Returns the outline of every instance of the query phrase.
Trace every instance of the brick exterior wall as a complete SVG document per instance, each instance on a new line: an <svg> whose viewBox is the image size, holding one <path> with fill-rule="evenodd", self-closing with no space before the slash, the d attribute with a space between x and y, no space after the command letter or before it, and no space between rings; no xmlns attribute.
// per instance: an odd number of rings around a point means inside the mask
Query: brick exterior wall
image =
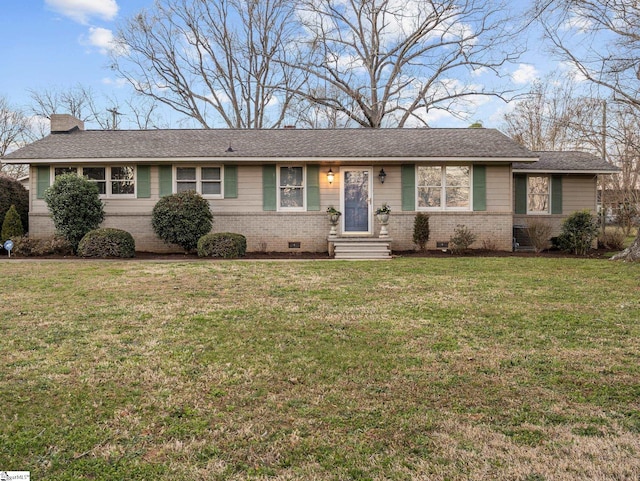
<svg viewBox="0 0 640 481"><path fill-rule="evenodd" d="M247 239L248 252L328 252L327 236L331 228L325 212L304 212L296 213L262 212L260 213L214 213L213 232L233 232L243 234ZM449 240L457 225L465 225L479 238L472 248L482 248L487 243L491 243L492 247L501 250L510 251L512 247L512 213L460 212L429 212L430 238L427 249L436 249L436 242ZM102 227L110 227L126 230L135 238L137 251L164 253L169 252L181 252L181 247L166 244L154 234L151 224L151 214L111 214L106 215ZM388 228L392 243L391 248L395 251L411 250L416 248L412 241L415 212L393 212L390 217ZM30 216L30 230L40 239L54 234L54 226L48 214L32 214ZM378 222L374 221L374 237L378 236L380 229ZM289 242L301 244L299 248L289 248Z"/></svg>

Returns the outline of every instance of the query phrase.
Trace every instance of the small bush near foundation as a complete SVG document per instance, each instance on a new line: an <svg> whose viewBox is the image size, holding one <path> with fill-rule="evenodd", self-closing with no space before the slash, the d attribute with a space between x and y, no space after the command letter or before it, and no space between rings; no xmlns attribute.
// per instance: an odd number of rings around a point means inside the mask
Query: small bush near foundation
<svg viewBox="0 0 640 481"><path fill-rule="evenodd" d="M558 245L562 250L573 253L577 255L584 255L588 252L597 236L597 224L593 215L587 210L577 211L572 214L563 222L562 231L558 238Z"/></svg>
<svg viewBox="0 0 640 481"><path fill-rule="evenodd" d="M413 239L413 243L419 246L420 251L424 251L430 236L429 221L429 216L424 213L418 213L415 218L414 222Z"/></svg>
<svg viewBox="0 0 640 481"><path fill-rule="evenodd" d="M244 235L233 233L210 233L203 236L199 239L197 248L199 257L211 257L232 258L243 257L246 253L246 239Z"/></svg>
<svg viewBox="0 0 640 481"><path fill-rule="evenodd" d="M482 240L482 245L484 250L491 251L497 251L499 250L498 246L498 242L495 239L489 238Z"/></svg>
<svg viewBox="0 0 640 481"><path fill-rule="evenodd" d="M602 248L619 251L624 249L625 245L626 237L625 233L623 229L617 228L613 230L606 230L604 234L601 234L598 238L598 246Z"/></svg>
<svg viewBox="0 0 640 481"><path fill-rule="evenodd" d="M187 252L194 250L197 246L200 237L210 232L213 218L208 201L194 191L183 192L163 197L157 202L152 211L152 225L155 233L166 243L179 245Z"/></svg>
<svg viewBox="0 0 640 481"><path fill-rule="evenodd" d="M548 223L542 220L536 219L532 219L527 222L526 230L536 253L539 253L549 248L551 244L550 239L551 238L552 226Z"/></svg>
<svg viewBox="0 0 640 481"><path fill-rule="evenodd" d="M42 239L33 239L28 236L25 236L14 239L14 248L12 253L18 256L26 257L33 256L49 256L56 255L65 256L73 254L73 249L70 243L64 238L60 236L54 236Z"/></svg>
<svg viewBox="0 0 640 481"><path fill-rule="evenodd" d="M453 254L461 254L466 252L470 247L477 239L477 235L473 234L470 229L463 225L458 225L454 231L454 235L450 238L449 243L449 248Z"/></svg>
<svg viewBox="0 0 640 481"><path fill-rule="evenodd" d="M24 235L24 231L20 216L14 204L10 208L7 212L1 225L0 238L2 242L9 239L13 239Z"/></svg>
<svg viewBox="0 0 640 481"><path fill-rule="evenodd" d="M114 258L130 258L135 256L135 242L131 234L123 230L110 228L101 228L89 232L80 241L77 252L79 257Z"/></svg>

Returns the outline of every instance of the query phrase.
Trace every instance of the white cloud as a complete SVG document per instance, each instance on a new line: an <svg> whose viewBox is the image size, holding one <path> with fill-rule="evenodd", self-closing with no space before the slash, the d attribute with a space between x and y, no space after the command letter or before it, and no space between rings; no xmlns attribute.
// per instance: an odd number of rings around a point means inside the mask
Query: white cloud
<svg viewBox="0 0 640 481"><path fill-rule="evenodd" d="M81 24L88 24L90 18L97 17L106 20L113 20L117 14L119 7L115 0L45 0L45 3L53 10Z"/></svg>
<svg viewBox="0 0 640 481"><path fill-rule="evenodd" d="M96 47L99 49L100 53L105 55L116 48L117 46L114 42L114 36L111 30L99 27L90 27L88 37L82 37L81 42L85 45L92 47Z"/></svg>
<svg viewBox="0 0 640 481"><path fill-rule="evenodd" d="M516 84L527 84L532 82L540 76L537 70L533 65L527 64L520 64L518 68L511 76L513 80Z"/></svg>
<svg viewBox="0 0 640 481"><path fill-rule="evenodd" d="M102 80L102 84L116 87L117 88L121 88L127 85L128 85L128 81L126 79L120 78L115 78L104 77Z"/></svg>

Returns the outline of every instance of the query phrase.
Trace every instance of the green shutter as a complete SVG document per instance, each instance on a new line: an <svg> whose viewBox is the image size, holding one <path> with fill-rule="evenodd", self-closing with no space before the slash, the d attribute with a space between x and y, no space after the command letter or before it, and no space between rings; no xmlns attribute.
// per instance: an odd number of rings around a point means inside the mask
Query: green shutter
<svg viewBox="0 0 640 481"><path fill-rule="evenodd" d="M276 173L276 165L263 165L263 211L277 211L277 196Z"/></svg>
<svg viewBox="0 0 640 481"><path fill-rule="evenodd" d="M320 165L307 165L307 180L306 184L307 192L307 211L320 211L320 183L319 179L320 173Z"/></svg>
<svg viewBox="0 0 640 481"><path fill-rule="evenodd" d="M406 164L401 166L401 175L402 197L402 211L415 211L415 164Z"/></svg>
<svg viewBox="0 0 640 481"><path fill-rule="evenodd" d="M224 165L224 198L238 198L238 169L236 165Z"/></svg>
<svg viewBox="0 0 640 481"><path fill-rule="evenodd" d="M514 174L515 203L515 214L527 214L527 178L525 174Z"/></svg>
<svg viewBox="0 0 640 481"><path fill-rule="evenodd" d="M473 170L473 211L486 211L486 166L482 165L474 165Z"/></svg>
<svg viewBox="0 0 640 481"><path fill-rule="evenodd" d="M563 202L562 181L562 177L559 175L553 175L551 178L551 214L563 214Z"/></svg>
<svg viewBox="0 0 640 481"><path fill-rule="evenodd" d="M148 165L136 165L137 180L137 184L136 188L137 194L137 198L151 198L151 167Z"/></svg>
<svg viewBox="0 0 640 481"><path fill-rule="evenodd" d="M44 199L44 193L50 185L50 168L47 164L47 166L37 166L37 180L36 178L37 186L37 199Z"/></svg>
<svg viewBox="0 0 640 481"><path fill-rule="evenodd" d="M160 197L164 197L173 193L172 167L173 166L168 165L158 166L159 174L159 193Z"/></svg>

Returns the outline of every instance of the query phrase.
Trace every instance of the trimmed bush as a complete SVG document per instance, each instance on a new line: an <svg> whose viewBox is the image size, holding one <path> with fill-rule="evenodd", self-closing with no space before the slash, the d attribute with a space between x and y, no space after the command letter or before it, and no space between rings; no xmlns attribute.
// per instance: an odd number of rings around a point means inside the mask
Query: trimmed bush
<svg viewBox="0 0 640 481"><path fill-rule="evenodd" d="M232 258L243 257L246 253L246 239L244 235L233 233L210 233L201 237L198 242L198 256L203 257L211 257Z"/></svg>
<svg viewBox="0 0 640 481"><path fill-rule="evenodd" d="M70 243L65 238L58 236L42 239L33 239L28 236L19 237L14 240L14 247L13 251L16 255L23 256L41 256L60 255L65 256L73 254L73 249Z"/></svg>
<svg viewBox="0 0 640 481"><path fill-rule="evenodd" d="M557 239L558 246L563 250L578 255L585 255L592 247L592 245L597 236L597 222L593 215L587 210L573 212L563 223L561 233Z"/></svg>
<svg viewBox="0 0 640 481"><path fill-rule="evenodd" d="M57 233L67 239L75 251L80 241L88 232L98 228L104 217L104 211L103 204L99 197L99 190L96 184L74 174L65 174L57 177L53 185L45 191L44 197L53 220Z"/></svg>
<svg viewBox="0 0 640 481"><path fill-rule="evenodd" d="M429 216L424 213L418 213L414 219L413 242L414 244L418 245L420 250L424 251L430 236L429 220Z"/></svg>
<svg viewBox="0 0 640 481"><path fill-rule="evenodd" d="M466 252L470 247L477 239L477 235L473 234L470 229L463 225L458 225L454 231L454 235L450 238L449 243L449 249L455 254L462 254Z"/></svg>
<svg viewBox="0 0 640 481"><path fill-rule="evenodd" d="M0 237L0 241L4 242L5 240L9 239L13 239L20 237L24 235L24 231L23 226L15 205L11 205L10 209L7 212L1 225Z"/></svg>
<svg viewBox="0 0 640 481"><path fill-rule="evenodd" d="M78 246L77 254L82 257L115 258L130 258L135 256L135 242L131 234L123 230L111 228L102 228L88 232L81 240Z"/></svg>
<svg viewBox="0 0 640 481"><path fill-rule="evenodd" d="M154 231L165 243L178 245L188 252L196 249L200 238L211 231L213 217L208 202L193 190L162 197L153 208L152 217L152 224Z"/></svg>
<svg viewBox="0 0 640 481"><path fill-rule="evenodd" d="M27 231L28 223L29 199L28 192L22 184L16 179L0 174L0 226L2 226L6 214L12 205L14 205L20 217L23 228Z"/></svg>

